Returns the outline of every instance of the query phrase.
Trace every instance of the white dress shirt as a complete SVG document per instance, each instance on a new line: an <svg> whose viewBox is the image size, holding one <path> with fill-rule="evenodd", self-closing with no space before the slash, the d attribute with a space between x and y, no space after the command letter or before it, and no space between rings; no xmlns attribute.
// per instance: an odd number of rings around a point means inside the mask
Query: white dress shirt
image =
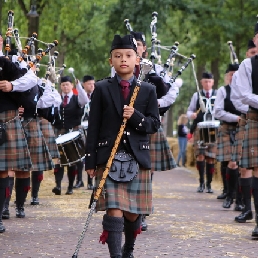
<svg viewBox="0 0 258 258"><path fill-rule="evenodd" d="M252 59L248 58L243 61L239 67L238 72L237 81L236 79L236 84L239 90L239 97L240 101L244 104L252 107L258 109L258 95L254 94L253 95L252 80L252 69L251 60Z"/></svg>
<svg viewBox="0 0 258 258"><path fill-rule="evenodd" d="M214 107L215 118L226 122L238 122L239 118L240 117L236 115L229 112L225 111L224 106L224 101L226 97L226 90L224 86L221 86L217 91Z"/></svg>

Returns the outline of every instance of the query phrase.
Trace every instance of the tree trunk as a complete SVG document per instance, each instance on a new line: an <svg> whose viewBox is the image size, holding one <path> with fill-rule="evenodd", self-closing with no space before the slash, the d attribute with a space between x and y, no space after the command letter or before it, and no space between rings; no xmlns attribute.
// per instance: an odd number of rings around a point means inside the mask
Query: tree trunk
<svg viewBox="0 0 258 258"><path fill-rule="evenodd" d="M202 75L205 70L205 63L198 63L197 65L197 69L196 73L198 74L196 74L199 85L201 83L199 83L202 78Z"/></svg>
<svg viewBox="0 0 258 258"><path fill-rule="evenodd" d="M218 84L220 76L219 67L219 58L214 59L216 60L211 61L211 71L214 77L214 84L213 88L216 89L218 88Z"/></svg>
<svg viewBox="0 0 258 258"><path fill-rule="evenodd" d="M173 135L173 108L170 108L167 115L167 135L165 136L172 137Z"/></svg>

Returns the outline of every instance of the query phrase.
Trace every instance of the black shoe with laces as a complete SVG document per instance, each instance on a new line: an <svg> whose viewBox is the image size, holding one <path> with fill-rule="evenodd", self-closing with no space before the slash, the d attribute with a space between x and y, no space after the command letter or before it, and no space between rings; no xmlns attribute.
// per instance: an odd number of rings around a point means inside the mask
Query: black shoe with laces
<svg viewBox="0 0 258 258"><path fill-rule="evenodd" d="M16 217L19 218L24 218L25 216L24 207L23 206L20 206L16 207Z"/></svg>
<svg viewBox="0 0 258 258"><path fill-rule="evenodd" d="M217 196L217 199L225 199L227 197L227 193L223 192L221 194Z"/></svg>
<svg viewBox="0 0 258 258"><path fill-rule="evenodd" d="M227 197L224 201L222 207L225 208L230 208L232 203L233 203L233 199L231 197Z"/></svg>
<svg viewBox="0 0 258 258"><path fill-rule="evenodd" d="M73 188L76 189L77 188L84 187L84 185L83 181L80 181L76 182L76 183Z"/></svg>
<svg viewBox="0 0 258 258"><path fill-rule="evenodd" d="M4 208L2 214L2 219L9 219L10 217L9 209L8 208Z"/></svg>
<svg viewBox="0 0 258 258"><path fill-rule="evenodd" d="M204 191L205 185L203 184L199 184L201 185L197 188L197 192L202 193Z"/></svg>
<svg viewBox="0 0 258 258"><path fill-rule="evenodd" d="M32 197L31 201L31 205L39 205L39 201L38 197Z"/></svg>
<svg viewBox="0 0 258 258"><path fill-rule="evenodd" d="M66 194L66 195L70 195L74 193L73 192L72 188L68 188Z"/></svg>
<svg viewBox="0 0 258 258"><path fill-rule="evenodd" d="M52 190L53 193L55 193L55 195L61 195L61 188L59 187L54 187Z"/></svg>
<svg viewBox="0 0 258 258"><path fill-rule="evenodd" d="M3 224L1 218L0 221L0 233L1 233L5 232L5 228Z"/></svg>
<svg viewBox="0 0 258 258"><path fill-rule="evenodd" d="M247 219L248 220L252 220L253 219L253 215L251 210L247 210L249 211L243 211L239 216L235 217L235 221L241 223L245 223Z"/></svg>

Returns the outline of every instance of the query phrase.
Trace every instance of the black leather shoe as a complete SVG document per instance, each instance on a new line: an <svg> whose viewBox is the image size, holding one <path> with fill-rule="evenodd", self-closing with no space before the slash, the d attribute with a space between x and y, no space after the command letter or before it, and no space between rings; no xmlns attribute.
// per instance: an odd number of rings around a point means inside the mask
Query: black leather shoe
<svg viewBox="0 0 258 258"><path fill-rule="evenodd" d="M230 208L232 203L233 203L233 199L231 197L227 197L224 201L222 207L225 208Z"/></svg>
<svg viewBox="0 0 258 258"><path fill-rule="evenodd" d="M221 194L217 196L217 199L225 199L227 195L226 193L222 192Z"/></svg>
<svg viewBox="0 0 258 258"><path fill-rule="evenodd" d="M24 218L25 217L24 208L24 207L19 206L21 207L16 207L16 217L19 218Z"/></svg>
<svg viewBox="0 0 258 258"><path fill-rule="evenodd" d="M77 183L76 181L76 186L75 184L73 188L77 189L76 188L84 187L84 185L83 181L78 181Z"/></svg>
<svg viewBox="0 0 258 258"><path fill-rule="evenodd" d="M5 228L3 224L1 218L0 221L0 233L1 233L5 232Z"/></svg>
<svg viewBox="0 0 258 258"><path fill-rule="evenodd" d="M197 192L202 193L203 192L205 187L204 184L199 184L201 185L197 188Z"/></svg>
<svg viewBox="0 0 258 258"><path fill-rule="evenodd" d="M6 208L4 208L2 214L2 219L9 219L10 218L10 214L8 209Z"/></svg>
<svg viewBox="0 0 258 258"><path fill-rule="evenodd" d="M247 210L249 211L242 212L239 216L235 217L235 221L241 223L245 223L247 219L248 220L252 220L253 219L253 215L251 210Z"/></svg>
<svg viewBox="0 0 258 258"><path fill-rule="evenodd" d="M39 205L39 201L38 197L32 197L31 204L32 205Z"/></svg>
<svg viewBox="0 0 258 258"><path fill-rule="evenodd" d="M52 190L53 193L55 193L55 195L61 195L61 188L59 187L54 187Z"/></svg>
<svg viewBox="0 0 258 258"><path fill-rule="evenodd" d="M89 190L93 190L94 186L90 184L88 184L87 189Z"/></svg>
<svg viewBox="0 0 258 258"><path fill-rule="evenodd" d="M146 222L146 217L144 216L146 215L142 216L141 230L142 231L147 231L148 226Z"/></svg>
<svg viewBox="0 0 258 258"><path fill-rule="evenodd" d="M73 194L73 190L70 188L68 188L66 193L64 194L69 195Z"/></svg>
<svg viewBox="0 0 258 258"><path fill-rule="evenodd" d="M210 186L207 186L206 194L207 193L213 193L213 191Z"/></svg>
<svg viewBox="0 0 258 258"><path fill-rule="evenodd" d="M234 208L235 211L244 211L245 206L244 208L244 206L240 204L236 204Z"/></svg>
<svg viewBox="0 0 258 258"><path fill-rule="evenodd" d="M258 237L258 227L257 224L252 232L252 237Z"/></svg>
<svg viewBox="0 0 258 258"><path fill-rule="evenodd" d="M122 249L122 258L134 258L133 251L132 249L131 251L125 250L125 246L123 246Z"/></svg>

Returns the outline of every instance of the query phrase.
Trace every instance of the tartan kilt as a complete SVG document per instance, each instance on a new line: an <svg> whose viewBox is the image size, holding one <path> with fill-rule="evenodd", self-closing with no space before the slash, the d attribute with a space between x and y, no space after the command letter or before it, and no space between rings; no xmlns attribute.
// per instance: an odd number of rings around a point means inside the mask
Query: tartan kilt
<svg viewBox="0 0 258 258"><path fill-rule="evenodd" d="M30 171L32 166L31 158L30 157L30 153L28 149L28 145L26 140L24 131L19 117L18 117L11 121L10 120L17 116L18 116L18 111L14 110L9 111L0 112L0 119L4 122L10 121L6 125L6 131L7 141L0 146L0 171L6 171L10 170L17 171Z"/></svg>
<svg viewBox="0 0 258 258"><path fill-rule="evenodd" d="M23 127L27 141L33 167L32 166L32 171L43 171L52 170L54 167L50 153L42 133L40 129L39 120L39 118L32 118L28 119L24 119L22 122Z"/></svg>
<svg viewBox="0 0 258 258"><path fill-rule="evenodd" d="M245 115L242 114L241 116L241 120L239 121L239 125L237 128L236 134L235 137L235 141L233 150L231 160L236 162L240 162L242 155L243 142L245 133L246 119Z"/></svg>
<svg viewBox="0 0 258 258"><path fill-rule="evenodd" d="M150 135L150 140L149 138L150 143L150 147L151 165L151 171L165 171L170 170L176 167L176 163L171 150L169 146L168 142L163 132L163 129L160 127L156 133Z"/></svg>
<svg viewBox="0 0 258 258"><path fill-rule="evenodd" d="M243 141L242 156L240 162L240 166L244 168L250 168L258 167L258 112L253 110L249 110L247 114L247 123L245 127L244 139Z"/></svg>
<svg viewBox="0 0 258 258"><path fill-rule="evenodd" d="M217 137L217 161L221 162L224 161L231 161L232 154L234 147L235 139L232 143L232 139L230 137L230 132L236 133L236 130L237 126L235 125L231 125L223 123L220 127L219 126Z"/></svg>
<svg viewBox="0 0 258 258"><path fill-rule="evenodd" d="M199 128L196 128L195 132L194 130L194 142L193 144L195 156L202 155L203 155L210 158L216 159L217 149L216 143L208 144L203 144L208 147L206 148L199 148L198 143L198 142L200 139L200 137Z"/></svg>
<svg viewBox="0 0 258 258"><path fill-rule="evenodd" d="M105 197L101 194L97 203L96 208L97 211L103 211L111 208L115 208L132 213L139 214L152 214L152 187L150 171L151 170L139 169L138 175L131 181L122 183L114 181L108 176L104 185ZM101 166L98 166L96 172L96 186L98 186L103 174L105 167Z"/></svg>
<svg viewBox="0 0 258 258"><path fill-rule="evenodd" d="M41 129L44 138L47 145L52 158L60 158L60 155L58 150L57 147L55 140L55 134L52 125L46 119L42 118L40 118L40 123L39 121L40 127L40 131Z"/></svg>

